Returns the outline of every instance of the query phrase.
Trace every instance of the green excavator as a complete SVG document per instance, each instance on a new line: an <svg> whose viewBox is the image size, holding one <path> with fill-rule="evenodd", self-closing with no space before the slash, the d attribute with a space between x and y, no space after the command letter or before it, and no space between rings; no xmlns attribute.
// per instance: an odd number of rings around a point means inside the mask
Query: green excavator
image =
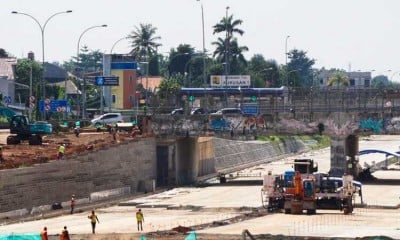
<svg viewBox="0 0 400 240"><path fill-rule="evenodd" d="M34 123L30 123L28 117L24 115L15 115L11 117L10 124L10 134L7 138L7 145L16 145L21 143L21 141L28 140L30 145L42 145L42 136L48 134L52 134L52 125L46 122L39 121Z"/></svg>

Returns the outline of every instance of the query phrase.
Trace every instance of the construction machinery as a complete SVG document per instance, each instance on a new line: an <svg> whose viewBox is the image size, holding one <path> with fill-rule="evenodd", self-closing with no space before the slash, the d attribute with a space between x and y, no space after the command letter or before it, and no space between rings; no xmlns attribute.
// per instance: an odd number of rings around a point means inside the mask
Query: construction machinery
<svg viewBox="0 0 400 240"><path fill-rule="evenodd" d="M328 174L316 173L317 169L314 164L312 159L296 159L293 164L295 170L285 171L283 175L272 175L271 171L264 178L262 192L262 201L264 207L271 211L282 209L287 214L300 214L305 211L309 214L315 214L317 209L337 209L344 212L345 215L353 212L355 195L358 194L361 198L362 204L362 183L354 181L352 175L346 175L341 178L335 177L330 177Z"/></svg>
<svg viewBox="0 0 400 240"><path fill-rule="evenodd" d="M42 145L42 136L48 134L52 134L52 125L46 122L40 122L30 123L28 117L24 115L15 115L11 117L10 124L10 134L7 138L7 145L16 145L21 143L21 141L28 140L30 145Z"/></svg>

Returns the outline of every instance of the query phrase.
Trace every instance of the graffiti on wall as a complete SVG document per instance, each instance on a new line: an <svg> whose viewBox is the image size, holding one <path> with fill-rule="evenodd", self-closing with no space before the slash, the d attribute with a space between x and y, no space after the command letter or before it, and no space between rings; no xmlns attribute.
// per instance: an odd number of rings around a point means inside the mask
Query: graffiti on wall
<svg viewBox="0 0 400 240"><path fill-rule="evenodd" d="M376 134L378 134L382 132L384 123L383 119L378 120L374 120L371 118L367 118L369 119L361 119L359 123L359 128L362 130L369 130L375 133Z"/></svg>
<svg viewBox="0 0 400 240"><path fill-rule="evenodd" d="M245 129L243 128L250 130L265 129L266 127L266 123L264 118L262 117L248 116L250 117L241 117L243 116L237 117L221 116L210 120L210 126L211 130L218 131L230 130L235 129Z"/></svg>

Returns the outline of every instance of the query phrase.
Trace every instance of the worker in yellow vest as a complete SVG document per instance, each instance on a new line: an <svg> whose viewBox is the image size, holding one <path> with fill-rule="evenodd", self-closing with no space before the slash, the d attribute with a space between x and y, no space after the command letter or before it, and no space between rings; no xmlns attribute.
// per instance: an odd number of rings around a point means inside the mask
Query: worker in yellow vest
<svg viewBox="0 0 400 240"><path fill-rule="evenodd" d="M65 155L65 144L61 144L58 149L58 158L59 160L63 158Z"/></svg>
<svg viewBox="0 0 400 240"><path fill-rule="evenodd" d="M144 222L144 216L140 208L136 213L137 226L138 230L139 232L139 230L143 231L142 223Z"/></svg>

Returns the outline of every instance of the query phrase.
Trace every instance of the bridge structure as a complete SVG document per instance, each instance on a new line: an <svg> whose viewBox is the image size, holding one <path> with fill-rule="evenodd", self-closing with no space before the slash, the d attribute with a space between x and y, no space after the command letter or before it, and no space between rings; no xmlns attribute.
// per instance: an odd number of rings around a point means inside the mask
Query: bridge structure
<svg viewBox="0 0 400 240"><path fill-rule="evenodd" d="M244 89L202 89L182 88L180 93L176 96L186 113L182 115L171 115L167 112L154 111L151 117L151 128L158 138L173 138L207 136L211 135L223 137L244 136L248 139L255 139L261 135L275 135L324 134L331 137L331 174L340 176L346 173L359 174L358 151L358 136L362 134L397 134L400 130L400 90L387 90L368 88L359 89L349 88L299 89L283 87L273 89L258 89L254 88ZM235 115L223 114L225 115L214 114L190 115L190 109L197 107L202 107L206 109L219 109L225 107L241 107L243 111L248 105L256 106L256 112L251 114ZM189 101L197 98L198 102Z"/></svg>

